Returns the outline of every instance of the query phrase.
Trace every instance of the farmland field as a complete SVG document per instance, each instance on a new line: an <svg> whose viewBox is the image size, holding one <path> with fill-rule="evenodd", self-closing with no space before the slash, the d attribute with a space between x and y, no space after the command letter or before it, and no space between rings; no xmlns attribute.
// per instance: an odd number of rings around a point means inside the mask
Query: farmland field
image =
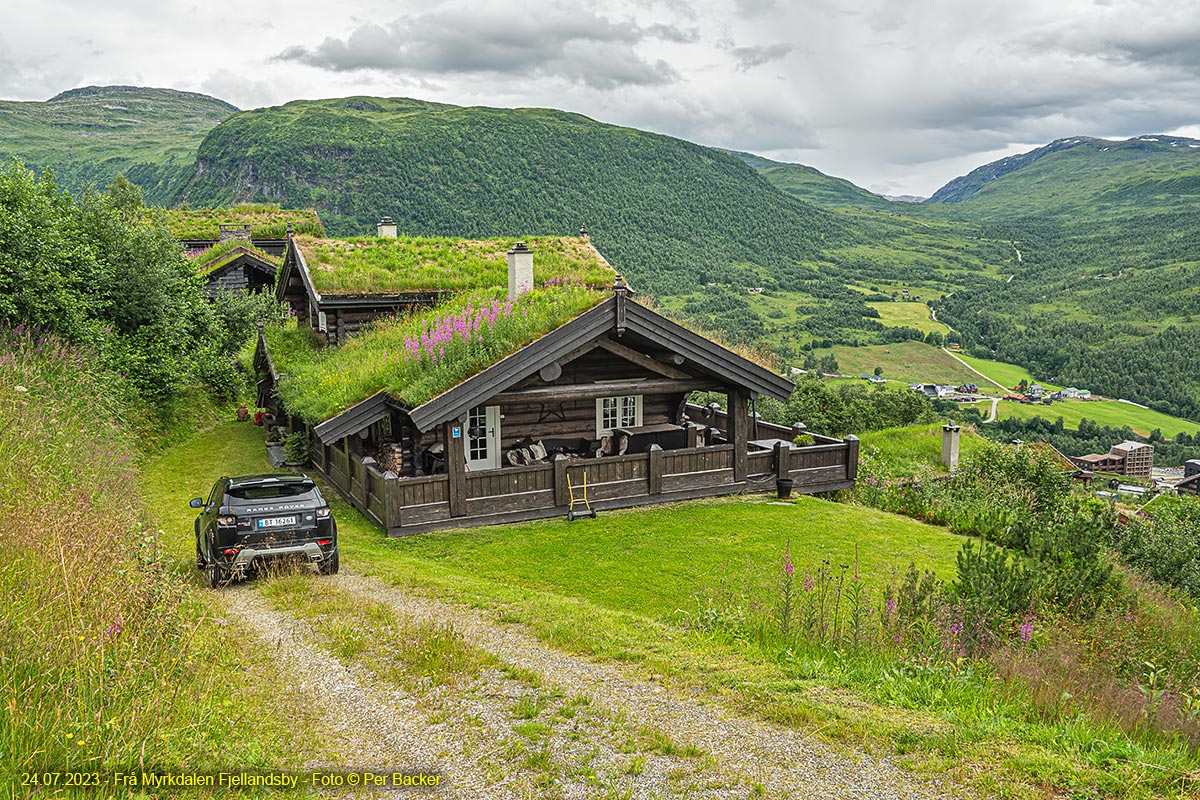
<svg viewBox="0 0 1200 800"><path fill-rule="evenodd" d="M1024 368L1017 365L975 357L962 353L955 353L959 358L981 373L1010 388L1017 386L1022 379L1030 383L1038 383L1048 390L1054 391L1062 387L1038 380Z"/></svg>
<svg viewBox="0 0 1200 800"><path fill-rule="evenodd" d="M924 303L916 302L877 302L867 304L879 312L881 322L885 325L893 327L908 327L915 328L925 333L935 332L944 334L950 330L947 326L930 318L930 310Z"/></svg>
<svg viewBox="0 0 1200 800"><path fill-rule="evenodd" d="M848 375L870 374L877 366L882 367L885 378L907 382L957 384L978 382L978 376L969 369L938 348L920 342L911 341L892 344L861 347L835 346L832 350L838 362L840 372ZM818 350L814 353L820 357L828 351Z"/></svg>
<svg viewBox="0 0 1200 800"><path fill-rule="evenodd" d="M1152 410L1110 400L1100 401L1067 400L1048 406L1040 404L1027 405L1011 402L1002 402L998 408L998 418L1018 417L1023 419L1038 416L1053 420L1061 416L1067 428L1077 428L1081 420L1086 418L1100 424L1115 427L1129 426L1139 435L1146 436L1157 427L1168 439L1181 432L1193 434L1200 430L1200 424Z"/></svg>

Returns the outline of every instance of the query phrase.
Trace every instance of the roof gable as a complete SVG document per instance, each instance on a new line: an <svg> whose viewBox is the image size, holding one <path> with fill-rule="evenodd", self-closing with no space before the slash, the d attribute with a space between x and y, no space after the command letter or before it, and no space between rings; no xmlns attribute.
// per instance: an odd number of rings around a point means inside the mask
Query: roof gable
<svg viewBox="0 0 1200 800"><path fill-rule="evenodd" d="M634 302L619 292L614 297L439 395L411 410L410 415L419 429L426 430L441 422L462 417L467 411L545 367L566 357L614 331L620 336L627 332L641 336L675 352L691 364L723 381L785 402L794 387L789 380Z"/></svg>

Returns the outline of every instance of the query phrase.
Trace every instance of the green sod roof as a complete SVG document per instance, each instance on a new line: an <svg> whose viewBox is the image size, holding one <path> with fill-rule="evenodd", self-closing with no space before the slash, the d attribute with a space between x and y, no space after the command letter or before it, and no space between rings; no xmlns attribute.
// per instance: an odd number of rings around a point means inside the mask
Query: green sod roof
<svg viewBox="0 0 1200 800"><path fill-rule="evenodd" d="M201 252L192 259L198 274L208 274L228 264L242 255L247 254L251 255L278 268L281 264L282 260L255 247L246 240L229 240L217 244Z"/></svg>
<svg viewBox="0 0 1200 800"><path fill-rule="evenodd" d="M457 295L425 311L383 319L338 347L321 347L316 333L293 325L264 331L274 367L280 375L276 391L289 411L312 424L325 420L383 390L410 407L420 405L599 304L611 294L575 284L537 288L507 304L503 288Z"/></svg>
<svg viewBox="0 0 1200 800"><path fill-rule="evenodd" d="M577 237L535 237L527 239L504 238L473 240L455 238L375 237L336 240L297 236L295 242L303 257L315 289L323 295L358 294L416 291L489 291L507 285L507 253L517 241L524 241L533 252L535 285L542 286L571 283L610 288L616 276L611 267L587 240Z"/></svg>
<svg viewBox="0 0 1200 800"><path fill-rule="evenodd" d="M170 210L166 212L168 227L177 239L219 239L219 225L251 225L251 238L264 239L281 239L286 236L288 223L293 224L293 233L318 236L324 236L324 228L315 210L285 210L274 204L247 204L222 209Z"/></svg>

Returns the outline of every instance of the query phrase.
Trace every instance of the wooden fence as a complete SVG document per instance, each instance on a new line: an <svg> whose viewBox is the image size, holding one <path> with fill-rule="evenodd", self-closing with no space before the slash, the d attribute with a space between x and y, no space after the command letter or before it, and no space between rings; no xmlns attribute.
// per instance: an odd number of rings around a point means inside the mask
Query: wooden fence
<svg viewBox="0 0 1200 800"><path fill-rule="evenodd" d="M828 492L853 487L858 465L858 440L852 436L843 441L821 437L824 443L798 448L781 441L774 449L748 452L746 479L735 481L734 446L729 444L664 451L653 445L647 453L594 459L569 460L561 456L546 464L465 473L465 479L454 487L448 475L396 479L379 471L374 459L347 452L345 440L337 445L315 444L312 462L367 518L394 537L436 529L511 522L566 514L572 489L579 495L586 480L588 498L594 508L605 509L745 492L774 491L776 479L791 478L796 493Z"/></svg>

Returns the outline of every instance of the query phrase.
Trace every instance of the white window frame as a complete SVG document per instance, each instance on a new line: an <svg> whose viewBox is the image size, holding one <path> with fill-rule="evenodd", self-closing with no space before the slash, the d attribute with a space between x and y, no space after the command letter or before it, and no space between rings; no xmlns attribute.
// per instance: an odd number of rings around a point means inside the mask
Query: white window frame
<svg viewBox="0 0 1200 800"><path fill-rule="evenodd" d="M621 428L638 427L643 424L643 395L624 395L622 396L601 397L596 399L596 418L597 438L602 438L615 429ZM605 403L612 401L615 405L615 424L605 426ZM634 401L634 414L631 420L622 409L622 401L631 399Z"/></svg>

